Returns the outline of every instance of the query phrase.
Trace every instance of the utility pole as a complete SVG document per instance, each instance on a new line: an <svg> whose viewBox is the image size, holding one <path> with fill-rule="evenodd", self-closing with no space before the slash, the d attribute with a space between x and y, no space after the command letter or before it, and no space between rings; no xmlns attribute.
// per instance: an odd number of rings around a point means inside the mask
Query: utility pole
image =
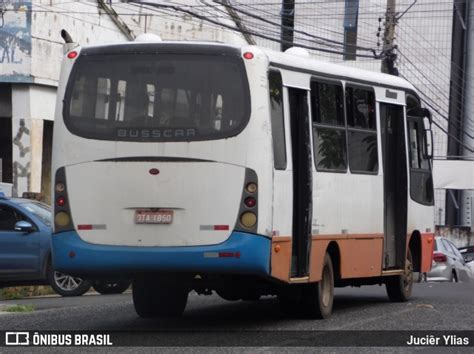
<svg viewBox="0 0 474 354"><path fill-rule="evenodd" d="M382 72L398 76L398 70L395 66L396 55L394 51L394 44L396 20L396 0L387 0L387 3L385 19L385 28L383 40L383 51L386 55L382 62Z"/></svg>
<svg viewBox="0 0 474 354"><path fill-rule="evenodd" d="M281 50L282 52L289 48L293 46L294 36L294 18L295 0L283 0L282 4L282 8L280 13L281 17L281 26L282 24L281 33Z"/></svg>
<svg viewBox="0 0 474 354"><path fill-rule="evenodd" d="M447 155L455 159L459 159L463 154L463 149L459 141L465 141L463 129L466 120L465 109L470 107L470 103L465 104L467 96L465 90L469 88L468 81L466 74L467 57L469 53L467 40L470 32L469 25L470 18L469 11L470 1L466 0L457 0L453 5L452 39L451 58L451 78L449 98L449 119L448 128ZM465 205L463 201L463 195L467 195L468 191L456 190L446 190L446 217L445 221L446 225L453 226L462 224L462 216L466 214ZM454 123L458 120L459 124Z"/></svg>

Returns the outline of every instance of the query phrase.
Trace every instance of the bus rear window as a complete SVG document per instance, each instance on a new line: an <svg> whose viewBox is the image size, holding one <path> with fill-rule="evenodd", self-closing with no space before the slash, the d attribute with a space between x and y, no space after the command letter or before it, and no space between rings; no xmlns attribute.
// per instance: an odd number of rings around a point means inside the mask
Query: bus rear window
<svg viewBox="0 0 474 354"><path fill-rule="evenodd" d="M247 124L250 114L250 104L248 84L243 63L236 57L210 55L156 54L129 54L125 55L103 55L83 56L78 59L73 68L66 92L64 104L64 116L65 124L72 133L82 137L105 140L150 142L207 140L225 138L237 135Z"/></svg>

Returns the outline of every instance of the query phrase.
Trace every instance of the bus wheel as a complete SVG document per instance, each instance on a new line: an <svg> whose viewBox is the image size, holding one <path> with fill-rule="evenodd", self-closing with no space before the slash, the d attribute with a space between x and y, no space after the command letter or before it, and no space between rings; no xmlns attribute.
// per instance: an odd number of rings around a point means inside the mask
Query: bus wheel
<svg viewBox="0 0 474 354"><path fill-rule="evenodd" d="M326 319L331 316L334 298L334 272L332 262L330 255L327 252L325 255L322 273L322 277L320 281L312 284L308 284L308 286L305 290L303 296L303 308L305 313L312 318L322 319Z"/></svg>
<svg viewBox="0 0 474 354"><path fill-rule="evenodd" d="M151 277L140 277L133 280L132 294L134 306L136 311L139 316L144 318L161 317L178 317L182 315L186 306L189 292L187 288L169 284L161 284Z"/></svg>
<svg viewBox="0 0 474 354"><path fill-rule="evenodd" d="M405 271L403 275L393 276L389 277L386 281L386 288L389 299L393 302L403 302L408 301L411 295L412 291L414 278L413 271L413 267L411 251L409 249L407 253L407 258L405 266Z"/></svg>
<svg viewBox="0 0 474 354"><path fill-rule="evenodd" d="M241 297L235 292L236 291L232 292L232 289L219 289L214 291L223 299L229 301L237 301L241 299Z"/></svg>

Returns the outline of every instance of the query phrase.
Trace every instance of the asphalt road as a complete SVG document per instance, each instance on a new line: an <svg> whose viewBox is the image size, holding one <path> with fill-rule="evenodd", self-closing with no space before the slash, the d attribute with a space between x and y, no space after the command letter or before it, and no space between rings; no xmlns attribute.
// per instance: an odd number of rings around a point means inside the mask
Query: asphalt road
<svg viewBox="0 0 474 354"><path fill-rule="evenodd" d="M333 315L331 319L322 321L305 319L287 318L280 310L277 300L271 297L265 298L257 302L229 302L221 299L216 295L203 297L191 292L184 316L178 319L141 319L135 313L130 294L114 295L91 295L73 298L52 297L4 301L0 301L0 305L33 304L36 309L30 313L0 313L0 330L97 330L101 331L114 330L201 330L266 330L450 330L474 330L474 283L422 283L415 285L411 301L404 303L392 303L388 301L384 287L374 286L358 288L346 288L336 289Z"/></svg>

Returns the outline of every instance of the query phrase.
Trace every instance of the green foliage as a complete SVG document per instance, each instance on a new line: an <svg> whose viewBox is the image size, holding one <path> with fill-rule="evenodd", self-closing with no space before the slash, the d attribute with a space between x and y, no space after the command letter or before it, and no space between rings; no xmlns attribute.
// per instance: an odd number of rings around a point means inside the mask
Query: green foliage
<svg viewBox="0 0 474 354"><path fill-rule="evenodd" d="M23 287L12 287L0 289L0 300L6 300L19 299L27 297L36 296L55 294L51 287L47 286L25 286Z"/></svg>
<svg viewBox="0 0 474 354"><path fill-rule="evenodd" d="M30 312L34 311L35 307L34 305L28 304L26 305L14 305L4 308L3 311L8 312Z"/></svg>

